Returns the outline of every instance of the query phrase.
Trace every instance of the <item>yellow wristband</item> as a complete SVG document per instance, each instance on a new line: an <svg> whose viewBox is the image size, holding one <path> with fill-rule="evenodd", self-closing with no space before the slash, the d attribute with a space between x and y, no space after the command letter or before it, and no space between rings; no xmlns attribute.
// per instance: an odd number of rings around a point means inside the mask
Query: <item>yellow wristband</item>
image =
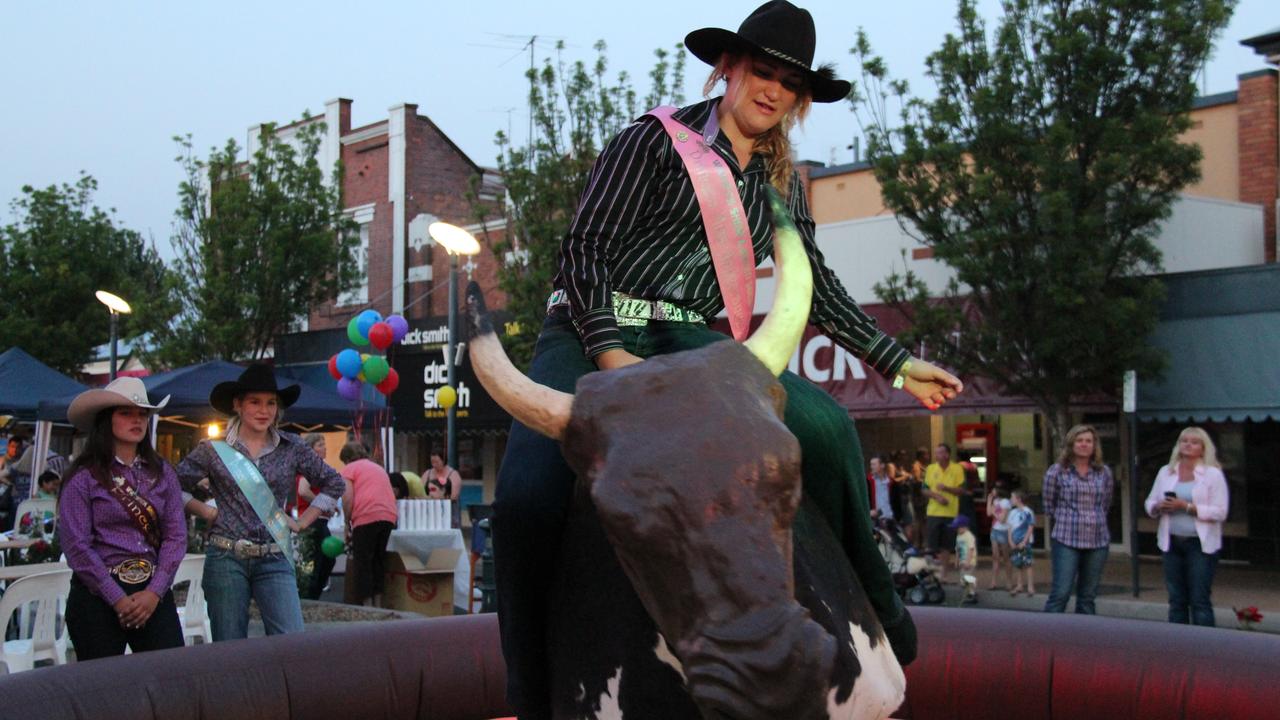
<svg viewBox="0 0 1280 720"><path fill-rule="evenodd" d="M899 368L893 380L892 387L895 389L899 389L903 388L907 374L912 364L911 360L907 358Z"/></svg>

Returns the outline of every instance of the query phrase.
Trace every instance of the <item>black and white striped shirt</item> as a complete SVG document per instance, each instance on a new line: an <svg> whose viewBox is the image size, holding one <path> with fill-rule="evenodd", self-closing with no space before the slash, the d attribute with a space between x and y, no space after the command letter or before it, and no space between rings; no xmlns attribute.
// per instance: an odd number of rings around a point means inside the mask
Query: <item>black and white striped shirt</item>
<svg viewBox="0 0 1280 720"><path fill-rule="evenodd" d="M612 304L613 290L638 298L667 301L712 318L724 307L695 193L685 167L659 120L646 115L619 133L604 149L593 168L570 229L562 243L556 288L567 291L571 315L589 357L623 346ZM894 339L877 329L876 322L859 308L824 262L814 240L814 222L797 172L792 179L788 204L814 268L814 300L810 320L881 374L890 377L910 355ZM760 155L754 155L744 170L740 170L728 137L720 131L712 144L734 173L749 223L757 266L772 253L772 228L767 193L767 166ZM676 120L701 133L715 114L718 98L682 108L673 115Z"/></svg>

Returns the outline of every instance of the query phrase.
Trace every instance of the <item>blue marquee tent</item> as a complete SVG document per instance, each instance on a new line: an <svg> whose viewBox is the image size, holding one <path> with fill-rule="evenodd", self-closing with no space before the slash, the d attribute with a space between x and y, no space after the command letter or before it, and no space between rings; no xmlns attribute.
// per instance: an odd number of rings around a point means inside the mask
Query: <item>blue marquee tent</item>
<svg viewBox="0 0 1280 720"><path fill-rule="evenodd" d="M32 421L36 420L39 403L43 400L76 394L87 389L84 385L49 367L18 347L13 347L0 354L0 414L11 415L22 421Z"/></svg>
<svg viewBox="0 0 1280 720"><path fill-rule="evenodd" d="M220 382L237 380L245 367L224 361L210 361L143 378L149 396L154 403L169 394L171 400L160 414L163 419L199 425L226 420L210 407L208 401L211 390ZM302 388L298 401L285 412L285 422L302 426L350 426L358 419L369 424L376 413L384 409L384 405L365 402L358 406L339 397L333 387L321 388L305 383L299 383ZM65 421L67 408L76 394L72 393L39 403L38 417L43 420ZM278 379L282 386L295 382L280 372Z"/></svg>

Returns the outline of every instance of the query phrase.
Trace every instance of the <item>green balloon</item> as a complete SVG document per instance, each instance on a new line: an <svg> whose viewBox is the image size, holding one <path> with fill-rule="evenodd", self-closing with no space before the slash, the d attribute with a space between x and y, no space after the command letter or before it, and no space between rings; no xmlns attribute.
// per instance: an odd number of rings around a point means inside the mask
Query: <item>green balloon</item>
<svg viewBox="0 0 1280 720"><path fill-rule="evenodd" d="M365 335L361 334L358 323L359 315L351 319L348 324L347 331L349 340L354 344L358 346L364 346L369 344L369 338Z"/></svg>
<svg viewBox="0 0 1280 720"><path fill-rule="evenodd" d="M371 355L364 361L363 368L366 382L375 385L382 382L387 376L389 372L389 365L384 357L376 355Z"/></svg>
<svg viewBox="0 0 1280 720"><path fill-rule="evenodd" d="M334 536L329 536L324 539L321 544L321 550L324 555L329 558L335 558L344 552L345 544L341 538Z"/></svg>

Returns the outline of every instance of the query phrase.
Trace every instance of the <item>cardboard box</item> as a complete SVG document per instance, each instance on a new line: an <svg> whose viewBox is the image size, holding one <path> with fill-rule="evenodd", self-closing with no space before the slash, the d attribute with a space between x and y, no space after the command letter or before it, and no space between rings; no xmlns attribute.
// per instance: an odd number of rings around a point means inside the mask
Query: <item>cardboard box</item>
<svg viewBox="0 0 1280 720"><path fill-rule="evenodd" d="M461 550L440 548L433 551L425 564L416 555L404 553L387 553L385 587L383 597L383 607L414 612L431 617L453 615L454 571L461 553Z"/></svg>

